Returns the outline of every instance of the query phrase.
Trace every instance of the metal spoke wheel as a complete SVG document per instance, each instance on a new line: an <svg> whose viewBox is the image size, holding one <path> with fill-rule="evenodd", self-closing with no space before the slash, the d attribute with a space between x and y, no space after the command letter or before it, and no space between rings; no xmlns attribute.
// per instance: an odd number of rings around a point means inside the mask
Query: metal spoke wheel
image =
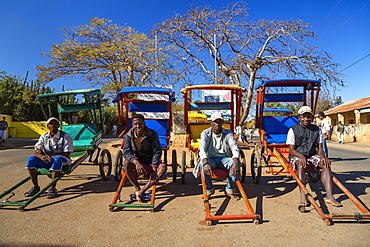
<svg viewBox="0 0 370 247"><path fill-rule="evenodd" d="M261 156L257 149L256 149L252 152L251 156L251 160L250 164L251 170L252 181L254 184L258 184L260 180L262 171Z"/></svg>
<svg viewBox="0 0 370 247"><path fill-rule="evenodd" d="M115 181L120 181L122 176L123 158L123 152L121 149L117 151L115 157L115 162L113 164L113 173Z"/></svg>
<svg viewBox="0 0 370 247"><path fill-rule="evenodd" d="M177 161L177 157L176 150L172 150L172 165L171 163L172 169L172 181L175 182L176 182L177 176L177 168L178 164Z"/></svg>
<svg viewBox="0 0 370 247"><path fill-rule="evenodd" d="M181 183L184 184L185 184L185 180L186 170L187 166L186 168L186 151L182 151L182 156L181 171Z"/></svg>
<svg viewBox="0 0 370 247"><path fill-rule="evenodd" d="M246 174L246 159L243 151L241 149L240 152L240 168L239 179L242 184L245 180Z"/></svg>
<svg viewBox="0 0 370 247"><path fill-rule="evenodd" d="M99 167L100 173L103 179L104 180L108 180L112 170L112 159L109 150L105 149L101 152L101 153L99 157Z"/></svg>

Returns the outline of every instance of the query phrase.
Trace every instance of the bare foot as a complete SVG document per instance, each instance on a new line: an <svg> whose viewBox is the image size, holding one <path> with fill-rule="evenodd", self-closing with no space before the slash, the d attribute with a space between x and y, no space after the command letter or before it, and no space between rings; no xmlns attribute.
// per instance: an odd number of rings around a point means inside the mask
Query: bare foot
<svg viewBox="0 0 370 247"><path fill-rule="evenodd" d="M142 195L143 195L141 191L136 191L135 193L136 197L139 202L142 202Z"/></svg>
<svg viewBox="0 0 370 247"><path fill-rule="evenodd" d="M230 193L225 192L225 195L230 197L232 200L237 200L235 201L240 200L240 197L233 194L228 194Z"/></svg>
<svg viewBox="0 0 370 247"><path fill-rule="evenodd" d="M333 198L334 199L330 199L326 197L324 199L325 202L332 205L336 207L342 207L341 203L340 203Z"/></svg>

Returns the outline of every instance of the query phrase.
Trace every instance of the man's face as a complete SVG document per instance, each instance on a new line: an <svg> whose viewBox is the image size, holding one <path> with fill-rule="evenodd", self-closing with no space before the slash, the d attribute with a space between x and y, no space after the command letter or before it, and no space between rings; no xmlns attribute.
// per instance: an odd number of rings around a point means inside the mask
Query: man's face
<svg viewBox="0 0 370 247"><path fill-rule="evenodd" d="M143 134L145 125L144 121L140 118L134 118L133 121L133 126L135 130L135 133L139 136L141 136Z"/></svg>
<svg viewBox="0 0 370 247"><path fill-rule="evenodd" d="M224 122L224 120L220 119L216 119L216 120L211 122L211 125L213 133L217 134L221 133L222 129L222 126Z"/></svg>
<svg viewBox="0 0 370 247"><path fill-rule="evenodd" d="M310 113L306 113L299 115L298 118L301 124L306 127L312 123L312 114Z"/></svg>
<svg viewBox="0 0 370 247"><path fill-rule="evenodd" d="M48 124L47 123L47 127L52 133L56 133L57 132L60 125L57 121L53 120Z"/></svg>

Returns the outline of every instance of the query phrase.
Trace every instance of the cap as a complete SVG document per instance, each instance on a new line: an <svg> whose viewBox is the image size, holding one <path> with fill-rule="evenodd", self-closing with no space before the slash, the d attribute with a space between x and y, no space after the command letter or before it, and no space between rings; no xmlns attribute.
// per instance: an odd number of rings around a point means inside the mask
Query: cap
<svg viewBox="0 0 370 247"><path fill-rule="evenodd" d="M211 121L214 121L218 119L224 120L223 115L221 112L214 112L211 116Z"/></svg>
<svg viewBox="0 0 370 247"><path fill-rule="evenodd" d="M312 114L312 110L311 109L309 106L303 106L298 110L298 114L301 115L305 113L307 113L307 112Z"/></svg>
<svg viewBox="0 0 370 247"><path fill-rule="evenodd" d="M47 124L49 124L52 120L53 122L53 120L58 122L59 125L60 123L60 122L57 118L53 117L52 117L47 120Z"/></svg>
<svg viewBox="0 0 370 247"><path fill-rule="evenodd" d="M323 117L327 116L323 113L325 112L323 112L322 111L318 113L318 116Z"/></svg>

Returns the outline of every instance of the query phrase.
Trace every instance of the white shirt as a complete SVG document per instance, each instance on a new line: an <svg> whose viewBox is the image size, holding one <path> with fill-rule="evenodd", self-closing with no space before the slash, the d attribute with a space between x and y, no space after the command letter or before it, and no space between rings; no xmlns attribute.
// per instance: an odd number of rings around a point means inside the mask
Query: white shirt
<svg viewBox="0 0 370 247"><path fill-rule="evenodd" d="M330 128L329 123L327 118L323 118L318 125L320 128L322 132L322 134L329 134L330 130Z"/></svg>

